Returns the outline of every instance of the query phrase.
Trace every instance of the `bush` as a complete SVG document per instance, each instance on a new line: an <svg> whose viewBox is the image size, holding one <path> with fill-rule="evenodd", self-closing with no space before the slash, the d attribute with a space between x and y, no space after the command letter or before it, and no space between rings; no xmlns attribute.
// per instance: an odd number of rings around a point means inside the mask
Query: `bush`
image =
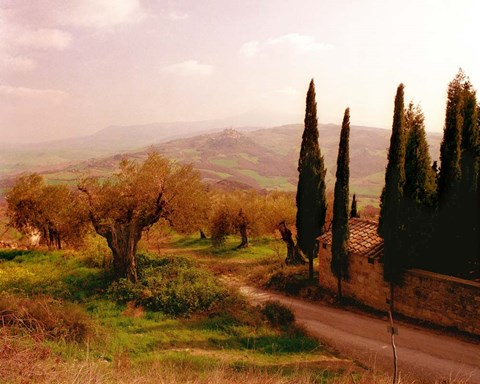
<svg viewBox="0 0 480 384"><path fill-rule="evenodd" d="M85 239L81 248L82 258L86 265L91 267L102 268L108 271L112 266L112 256L111 251L107 244L105 239L98 235L94 234L89 234Z"/></svg>
<svg viewBox="0 0 480 384"><path fill-rule="evenodd" d="M271 325L275 327L287 328L293 325L295 321L295 316L291 309L282 304L278 301L269 300L265 302L261 311Z"/></svg>
<svg viewBox="0 0 480 384"><path fill-rule="evenodd" d="M2 294L0 297L0 322L3 326L7 326L11 329L25 332L38 338L45 339L73 341L80 343L84 342L94 335L94 329L93 324L85 312L77 305L56 300L50 296L42 295L34 296L30 298L9 294Z"/></svg>
<svg viewBox="0 0 480 384"><path fill-rule="evenodd" d="M308 279L308 266L297 266L295 267L291 267L279 269L272 272L267 279L265 286L267 288L272 289L298 297L309 299L317 300L324 297L324 293L318 284L318 271L314 275L314 280L312 281Z"/></svg>
<svg viewBox="0 0 480 384"><path fill-rule="evenodd" d="M116 300L125 303L133 300L136 304L153 311L161 311L172 316L186 316L196 312L207 311L217 303L223 301L228 295L228 291L220 285L211 273L194 267L187 259L180 257L172 257L155 259L147 255L139 255L139 280L136 284L125 279L121 279L110 286L109 292Z"/></svg>

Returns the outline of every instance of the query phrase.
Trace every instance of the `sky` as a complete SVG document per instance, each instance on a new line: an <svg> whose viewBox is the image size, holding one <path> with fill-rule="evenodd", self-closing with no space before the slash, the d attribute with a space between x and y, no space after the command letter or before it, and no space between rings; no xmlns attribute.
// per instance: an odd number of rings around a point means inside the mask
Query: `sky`
<svg viewBox="0 0 480 384"><path fill-rule="evenodd" d="M352 124L386 128L391 128L395 91L400 82L404 82L406 102L412 100L423 108L427 130L442 132L447 86L461 66L476 88L480 86L480 56L478 47L480 2L472 0L203 0L0 0L0 135L3 142L33 142L87 135L111 125L132 125L174 121L191 121L221 119L238 116L274 122L302 123L305 109L305 96L311 78L315 79L319 122L340 124L346 107L350 107Z"/></svg>

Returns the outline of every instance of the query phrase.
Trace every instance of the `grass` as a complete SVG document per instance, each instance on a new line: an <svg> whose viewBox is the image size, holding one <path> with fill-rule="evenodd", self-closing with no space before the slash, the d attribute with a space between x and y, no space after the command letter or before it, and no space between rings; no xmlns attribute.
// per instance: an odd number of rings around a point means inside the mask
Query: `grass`
<svg viewBox="0 0 480 384"><path fill-rule="evenodd" d="M212 174L217 176L221 178L222 179L224 179L232 177L232 175L228 173L223 172L219 172L207 169L204 169L200 168L199 171L200 171L207 174Z"/></svg>
<svg viewBox="0 0 480 384"><path fill-rule="evenodd" d="M290 191L294 190L294 186L290 182L287 177L281 176L263 176L257 173L256 171L247 169L239 170L242 175L247 176L253 179L262 187L268 189L277 189L286 191Z"/></svg>
<svg viewBox="0 0 480 384"><path fill-rule="evenodd" d="M67 251L54 252L3 250L0 254L0 267L1 313L15 314L18 324L13 321L9 327L0 327L0 376L9 383L22 382L102 382L159 382L178 383L185 382L234 383L246 380L255 383L280 383L304 377L307 383L324 383L340 375L345 368L362 371L352 363L339 359L320 343L295 326L282 329L267 323L259 308L248 306L236 293L222 305L212 307L206 312L192 313L188 316L173 317L159 311L148 310L131 302L123 303L114 301L108 293L109 275L79 252ZM198 261L202 273L209 273L203 267L208 256L234 263L242 261L257 263L274 256L268 239L258 239L257 246L234 253L235 238L228 239L226 248L213 253L208 242L186 237L175 237L170 245L179 252L188 252L187 258ZM38 337L52 334L69 335L65 331L84 321L87 328L81 337ZM53 319L43 327L23 328L17 325L29 318L31 324L42 324L48 319ZM62 313L70 315L63 320Z"/></svg>
<svg viewBox="0 0 480 384"><path fill-rule="evenodd" d="M240 153L239 156L244 159L254 164L258 164L259 158L256 156L246 153Z"/></svg>
<svg viewBox="0 0 480 384"><path fill-rule="evenodd" d="M77 257L73 253L56 251L52 252L1 250L0 255L0 291L9 293L36 294L48 294L55 297L77 301L91 295L94 290L103 287L108 279L102 269L87 266Z"/></svg>
<svg viewBox="0 0 480 384"><path fill-rule="evenodd" d="M263 384L345 384L388 383L389 379L359 367L351 361L340 358L327 347L293 324L288 311L273 304L262 311L247 304L235 293L221 305L185 316L171 316L159 311L149 310L133 302L124 303L113 300L108 289L110 281L107 273L97 266L103 257L101 245L92 238L86 252L66 251L56 252L0 250L1 295L0 318L12 320L5 326L0 326L0 383L168 383L229 384L245 382ZM208 240L173 235L160 251L162 257L177 258L180 254L202 272L230 276L232 270L240 278L257 280L263 274L263 282L286 271L280 267L284 252L276 240L269 238L253 239L249 249L236 249L239 238L229 237L224 248L214 250ZM290 269L286 279L296 289L305 289L304 271L299 268ZM83 330L69 336L72 329ZM154 259L151 265L165 262ZM414 383L403 380L403 384Z"/></svg>
<svg viewBox="0 0 480 384"><path fill-rule="evenodd" d="M210 159L209 162L213 164L229 168L237 167L238 165L238 163L236 159L218 158L214 159Z"/></svg>

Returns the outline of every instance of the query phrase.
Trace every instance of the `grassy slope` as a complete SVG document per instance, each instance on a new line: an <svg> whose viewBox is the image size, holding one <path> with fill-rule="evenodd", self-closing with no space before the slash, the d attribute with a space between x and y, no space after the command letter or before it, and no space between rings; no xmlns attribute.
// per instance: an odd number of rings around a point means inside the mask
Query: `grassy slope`
<svg viewBox="0 0 480 384"><path fill-rule="evenodd" d="M83 377L84 382L132 382L133 378L139 382L159 382L161 376L169 378L164 382L181 383L191 379L195 382L208 382L213 373L220 379L216 382L286 382L296 376L295 382L322 383L328 378L333 379L346 369L360 370L353 363L337 358L322 345L300 332L281 331L266 324L255 326L247 321L243 323L233 322L221 315L198 315L188 318L173 318L160 313L115 303L105 293L107 277L100 268L93 266L91 257L85 257L75 252L35 252L1 251L0 256L0 292L4 295L15 293L34 297L39 294L46 294L64 303L74 302L93 322L94 336L83 343L78 344L57 340L47 340L35 345L35 349L44 348L47 352L35 360L36 371L32 373L38 382L74 382L73 376ZM204 265L207 258L216 259L219 266L226 260L237 262L259 262L264 259L269 246L268 242L237 254L228 248L211 253L210 245L188 239L177 239L170 251L185 254ZM0 359L4 359L4 371L17 364L18 354L10 358L0 353ZM16 376L9 376L12 382L22 382L25 368L20 366ZM12 339L11 335L0 332L0 341L5 347ZM21 352L25 354L29 349L24 347ZM250 309L248 313L254 314L256 310ZM203 253L203 261L197 259ZM84 378L87 373L91 379Z"/></svg>

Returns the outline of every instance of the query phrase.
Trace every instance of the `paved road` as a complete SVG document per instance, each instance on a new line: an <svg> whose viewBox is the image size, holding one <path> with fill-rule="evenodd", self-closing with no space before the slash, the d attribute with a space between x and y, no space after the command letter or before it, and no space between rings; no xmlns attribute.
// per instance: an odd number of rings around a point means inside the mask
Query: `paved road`
<svg viewBox="0 0 480 384"><path fill-rule="evenodd" d="M300 324L304 324L310 333L332 346L342 354L358 361L369 367L374 367L381 371L392 372L392 352L390 336L387 332L387 321L369 316L332 307L319 303L313 303L250 287L242 286L241 291L257 303L271 299L278 300L290 307L295 312L297 320ZM403 323L398 325L399 334L395 336L397 348L399 370L402 377L419 379L427 383L450 379L467 380L468 384L480 384L480 344L470 343L417 327Z"/></svg>

